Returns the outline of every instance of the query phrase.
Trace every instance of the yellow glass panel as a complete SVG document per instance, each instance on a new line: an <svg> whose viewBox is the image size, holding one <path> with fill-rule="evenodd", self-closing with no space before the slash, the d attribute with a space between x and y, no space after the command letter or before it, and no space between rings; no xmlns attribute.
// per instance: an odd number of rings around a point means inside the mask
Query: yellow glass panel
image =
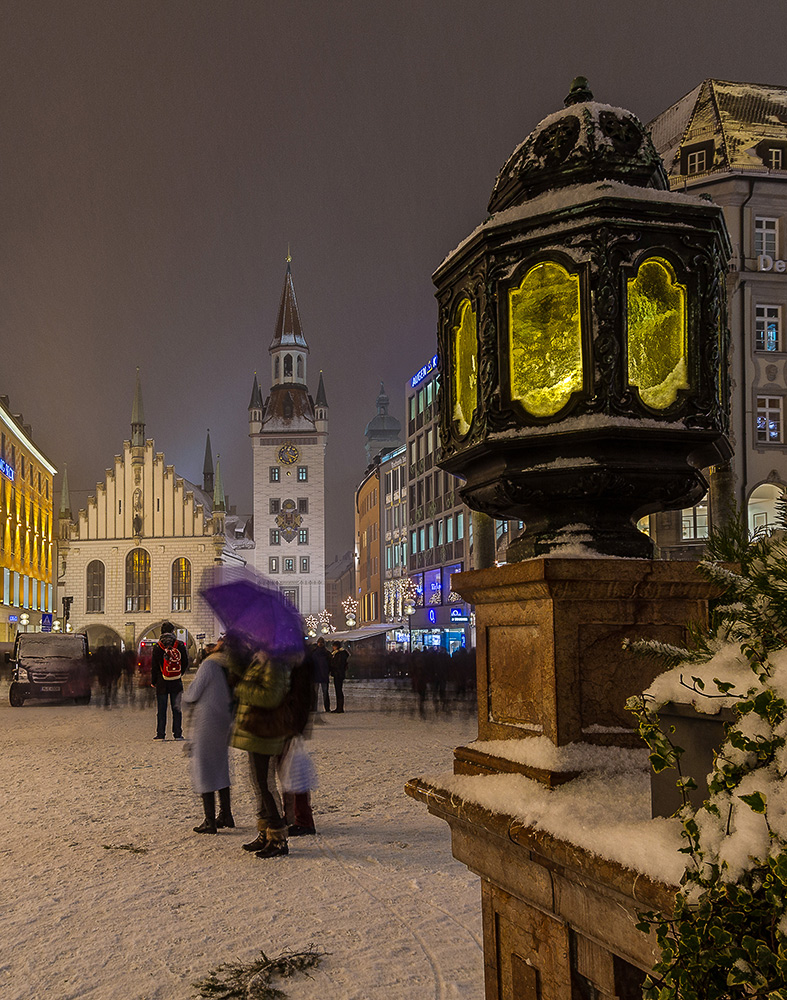
<svg viewBox="0 0 787 1000"><path fill-rule="evenodd" d="M464 435L468 432L477 406L477 383L478 371L476 317L470 301L465 299L460 306L457 315L457 322L452 331L454 368L453 387L453 418L460 434Z"/></svg>
<svg viewBox="0 0 787 1000"><path fill-rule="evenodd" d="M520 402L529 413L541 417L552 416L565 406L573 392L581 389L583 384L579 276L569 274L565 268L553 262L542 262L530 269L519 286L509 291L509 344L511 396Z"/></svg>
<svg viewBox="0 0 787 1000"><path fill-rule="evenodd" d="M635 278L628 280L628 382L638 387L643 402L655 409L665 409L676 400L679 389L689 388L687 365L687 341L686 286L678 283L672 266L665 260L654 258L644 262L640 267Z"/></svg>

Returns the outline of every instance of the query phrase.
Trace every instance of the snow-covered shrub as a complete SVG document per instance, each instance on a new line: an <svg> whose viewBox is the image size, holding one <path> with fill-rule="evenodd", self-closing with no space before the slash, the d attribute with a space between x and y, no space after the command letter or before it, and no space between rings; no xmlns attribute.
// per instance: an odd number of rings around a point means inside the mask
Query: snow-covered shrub
<svg viewBox="0 0 787 1000"><path fill-rule="evenodd" d="M711 550L714 558L700 565L703 573L724 588L723 600L714 607L708 632L695 631L688 650L647 641L629 644L636 652L657 657L669 667L643 696L630 699L628 707L638 718L640 733L648 745L654 771L676 766L684 803L676 815L681 819L686 866L671 916L656 912L641 914L640 930L655 929L662 955L642 991L646 1000L787 1000L787 705L787 532L780 531L738 546L718 546ZM693 809L685 791L695 786L691 776L680 774L680 749L660 727L657 710L668 701L689 702L699 711L713 714L720 707L731 707L734 713L708 779L709 797L700 809ZM718 557L739 562L739 574L721 565Z"/></svg>

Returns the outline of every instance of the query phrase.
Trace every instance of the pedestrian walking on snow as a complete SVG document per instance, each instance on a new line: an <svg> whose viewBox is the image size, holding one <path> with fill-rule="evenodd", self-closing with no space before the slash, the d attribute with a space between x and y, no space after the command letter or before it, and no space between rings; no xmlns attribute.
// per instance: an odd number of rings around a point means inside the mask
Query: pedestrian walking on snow
<svg viewBox="0 0 787 1000"><path fill-rule="evenodd" d="M187 650L184 643L176 639L174 625L166 620L161 626L159 642L153 648L151 660L151 686L156 689L157 707L157 719L156 740L165 740L167 705L170 702L172 717L172 732L175 740L182 740L182 704L183 684L182 677L188 669L189 663Z"/></svg>
<svg viewBox="0 0 787 1000"><path fill-rule="evenodd" d="M316 711L320 711L319 705L321 693L324 712L330 712L329 683L330 676L331 656L321 635L314 644L310 646L307 654L311 662L312 671L316 688L317 700Z"/></svg>
<svg viewBox="0 0 787 1000"><path fill-rule="evenodd" d="M343 686L346 675L347 665L349 657L349 652L345 649L340 641L333 641L332 645L333 649L331 659L331 673L333 677L336 705L335 703L334 713L344 713L344 701Z"/></svg>
<svg viewBox="0 0 787 1000"><path fill-rule="evenodd" d="M204 822L193 829L197 833L215 834L219 828L235 828L231 808L228 744L233 721L232 695L227 677L234 649L232 641L223 636L211 654L204 658L183 698L187 713L187 729L189 740L189 770L193 790L203 798ZM219 794L219 814L216 816L215 791Z"/></svg>

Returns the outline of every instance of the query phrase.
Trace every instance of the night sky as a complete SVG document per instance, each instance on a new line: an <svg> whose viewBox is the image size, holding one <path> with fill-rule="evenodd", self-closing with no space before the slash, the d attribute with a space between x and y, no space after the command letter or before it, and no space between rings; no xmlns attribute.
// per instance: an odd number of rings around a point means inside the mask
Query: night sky
<svg viewBox="0 0 787 1000"><path fill-rule="evenodd" d="M470 0L273 2L238 0L1 0L0 5L0 390L33 427L34 439L59 469L67 464L74 508L82 506L129 435L135 368L141 367L147 434L181 475L200 484L207 427L232 505L251 513L251 464L247 412L254 370L267 392L271 341L289 248L303 328L310 347L309 386L314 394L323 368L329 411L327 559L352 546L354 488L364 471L363 432L383 379L394 415L404 421L404 383L435 351L436 307L430 273L484 217L496 174L515 146L547 115L561 106L574 75L586 75L596 99L628 108L646 122L706 78L787 85L785 0L745 4L719 0L662 3Z"/></svg>

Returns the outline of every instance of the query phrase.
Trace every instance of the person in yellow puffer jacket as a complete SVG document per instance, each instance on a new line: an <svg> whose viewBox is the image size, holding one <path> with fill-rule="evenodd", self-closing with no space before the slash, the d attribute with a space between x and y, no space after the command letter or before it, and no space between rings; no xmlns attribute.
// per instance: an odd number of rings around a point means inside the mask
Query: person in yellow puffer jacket
<svg viewBox="0 0 787 1000"><path fill-rule="evenodd" d="M285 741L292 733L291 707L287 699L293 662L283 658L274 658L259 649L245 669L240 664L230 676L230 682L237 705L233 730L230 739L231 746L248 751L251 777L256 796L258 836L252 841L242 845L244 850L255 853L257 858L272 858L288 854L287 827L279 809L280 803L275 781L275 762L283 749Z"/></svg>

